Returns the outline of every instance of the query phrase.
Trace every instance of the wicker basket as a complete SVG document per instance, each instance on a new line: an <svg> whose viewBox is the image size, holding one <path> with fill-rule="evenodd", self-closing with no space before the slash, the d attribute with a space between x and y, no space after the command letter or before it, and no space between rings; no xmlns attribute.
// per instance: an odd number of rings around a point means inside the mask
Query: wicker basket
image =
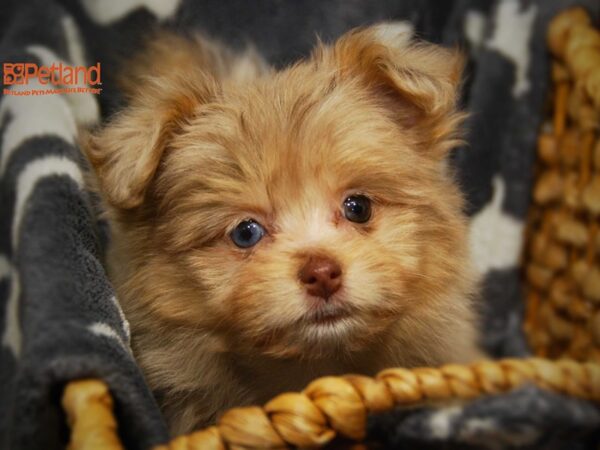
<svg viewBox="0 0 600 450"><path fill-rule="evenodd" d="M551 26L549 44L553 54L559 58L553 64L553 112L538 139L538 165L528 226L527 268L526 266L528 310L525 327L536 355L553 358L568 356L577 360L600 362L600 235L599 231L600 209L600 142L598 131L600 120L600 33L591 27L589 18L583 10L577 9L559 16Z"/></svg>
<svg viewBox="0 0 600 450"><path fill-rule="evenodd" d="M224 414L217 425L176 439L156 450L179 449L280 448L292 445L303 447L325 446L337 435L361 441L365 436L366 420L368 413L387 411L399 405L410 406L432 401L453 399L468 400L483 395L505 392L527 382L568 395L600 402L600 236L598 220L600 216L600 140L598 131L600 120L600 33L591 26L588 14L579 7L561 13L551 23L548 39L551 51L556 58L552 68L553 94L547 122L541 132L538 144L539 160L533 196L534 201L527 226L526 272L528 305L525 326L532 347L539 358L487 361L466 366L449 365L439 368L387 369L372 378L361 376L329 377L316 379L302 393L283 393L261 407L234 408ZM63 403L71 429L70 450L122 449L112 411L113 402L106 385L100 380L82 380L69 383L64 392Z"/></svg>

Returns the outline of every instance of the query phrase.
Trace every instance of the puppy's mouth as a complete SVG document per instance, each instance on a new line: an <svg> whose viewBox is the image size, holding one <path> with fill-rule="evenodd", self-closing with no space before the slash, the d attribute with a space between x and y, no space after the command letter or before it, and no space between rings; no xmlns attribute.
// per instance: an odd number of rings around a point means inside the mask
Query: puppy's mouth
<svg viewBox="0 0 600 450"><path fill-rule="evenodd" d="M350 316L350 312L345 308L338 304L332 303L326 303L313 307L305 316L305 320L311 324L324 326L333 325Z"/></svg>

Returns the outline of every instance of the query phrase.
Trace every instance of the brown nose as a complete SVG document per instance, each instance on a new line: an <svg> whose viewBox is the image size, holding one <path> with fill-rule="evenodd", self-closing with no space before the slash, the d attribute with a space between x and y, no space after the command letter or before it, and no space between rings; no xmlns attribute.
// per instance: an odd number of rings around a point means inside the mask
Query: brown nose
<svg viewBox="0 0 600 450"><path fill-rule="evenodd" d="M334 260L330 258L319 256L311 256L300 271L299 276L300 281L304 284L308 293L313 296L320 297L327 300L331 296L340 289L342 278L342 272L338 263Z"/></svg>

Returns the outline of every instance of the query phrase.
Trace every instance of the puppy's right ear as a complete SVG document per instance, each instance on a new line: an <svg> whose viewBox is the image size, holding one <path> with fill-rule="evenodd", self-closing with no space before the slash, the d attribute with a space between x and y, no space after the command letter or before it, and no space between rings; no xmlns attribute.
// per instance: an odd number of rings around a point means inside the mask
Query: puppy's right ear
<svg viewBox="0 0 600 450"><path fill-rule="evenodd" d="M148 187L171 140L194 114L196 108L205 103L213 96L216 89L214 82L203 73L188 72L183 75L156 76L150 77L143 83L143 89L132 100L130 106L113 118L108 124L98 131L88 134L83 144L84 150L96 174L100 189L106 201L112 206L119 209L132 209L138 207L143 201Z"/></svg>
<svg viewBox="0 0 600 450"><path fill-rule="evenodd" d="M212 67L210 62L220 57L220 48L217 44L198 39L192 40L164 34L152 40L148 48L127 64L127 72L120 83L130 101L129 106L111 120L106 126L84 137L83 148L94 170L104 198L112 207L120 209L132 209L141 205L149 185L171 140L194 115L197 108L213 99L218 91L217 74L204 71L201 67Z"/></svg>

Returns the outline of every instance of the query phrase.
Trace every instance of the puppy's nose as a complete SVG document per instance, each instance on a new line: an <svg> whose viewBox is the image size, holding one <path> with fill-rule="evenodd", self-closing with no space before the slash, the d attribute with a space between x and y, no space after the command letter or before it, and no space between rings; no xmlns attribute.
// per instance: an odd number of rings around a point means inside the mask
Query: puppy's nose
<svg viewBox="0 0 600 450"><path fill-rule="evenodd" d="M301 282L305 287L308 293L313 296L320 297L326 300L336 292L340 288L342 280L342 272L338 263L331 258L319 256L311 256L299 272L299 278Z"/></svg>

